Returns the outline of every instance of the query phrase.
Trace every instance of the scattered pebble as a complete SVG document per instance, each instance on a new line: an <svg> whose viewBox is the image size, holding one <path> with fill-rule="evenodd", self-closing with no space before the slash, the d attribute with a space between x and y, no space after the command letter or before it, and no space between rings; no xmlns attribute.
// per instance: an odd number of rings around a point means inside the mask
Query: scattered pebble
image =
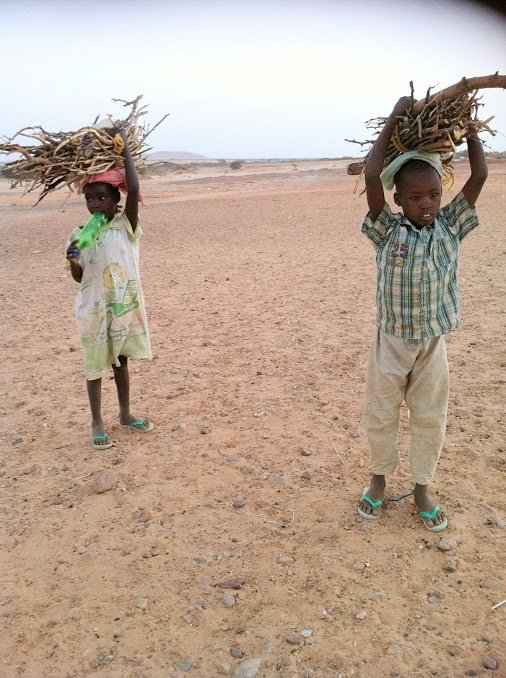
<svg viewBox="0 0 506 678"><path fill-rule="evenodd" d="M178 423L174 430L177 431L185 431L187 428L187 426L185 422L182 422Z"/></svg>
<svg viewBox="0 0 506 678"><path fill-rule="evenodd" d="M207 606L206 600L202 598L198 598L195 602L195 606L200 608L205 609Z"/></svg>
<svg viewBox="0 0 506 678"><path fill-rule="evenodd" d="M364 570L366 566L365 563L358 561L353 564L354 569L359 571Z"/></svg>
<svg viewBox="0 0 506 678"><path fill-rule="evenodd" d="M233 508L240 509L238 508L243 508L246 504L245 500L239 499L238 500L234 500L232 503Z"/></svg>
<svg viewBox="0 0 506 678"><path fill-rule="evenodd" d="M221 599L223 604L225 608L229 609L231 608L235 605L236 599L235 601L235 596L232 594L224 594Z"/></svg>
<svg viewBox="0 0 506 678"><path fill-rule="evenodd" d="M367 614L365 611L359 611L355 616L355 618L359 620L363 620L366 618Z"/></svg>
<svg viewBox="0 0 506 678"><path fill-rule="evenodd" d="M312 451L310 449L306 448L302 448L301 451L301 455L304 456L310 456L312 455Z"/></svg>
<svg viewBox="0 0 506 678"><path fill-rule="evenodd" d="M451 573L455 572L458 568L458 564L456 560L453 559L448 561L444 564L442 569L447 572Z"/></svg>
<svg viewBox="0 0 506 678"><path fill-rule="evenodd" d="M202 435L206 435L210 433L211 431L210 427L205 426L203 427L202 427L200 432Z"/></svg>
<svg viewBox="0 0 506 678"><path fill-rule="evenodd" d="M433 595L429 595L428 594L427 599L430 604L439 604L440 600L437 596Z"/></svg>
<svg viewBox="0 0 506 678"><path fill-rule="evenodd" d="M244 653L240 648L236 647L232 647L230 651L233 658L239 659L243 657L244 655Z"/></svg>
<svg viewBox="0 0 506 678"><path fill-rule="evenodd" d="M498 667L498 663L496 659L492 656L488 655L483 658L482 663L483 667L490 670L496 670Z"/></svg>
<svg viewBox="0 0 506 678"><path fill-rule="evenodd" d="M252 473L253 472L253 468L250 466L245 466L241 468L241 471L244 475L248 475Z"/></svg>
<svg viewBox="0 0 506 678"><path fill-rule="evenodd" d="M192 663L190 662L181 662L183 663L179 664L179 669L184 672L188 672L190 671L192 667Z"/></svg>
<svg viewBox="0 0 506 678"><path fill-rule="evenodd" d="M280 564L284 566L287 566L292 564L296 561L293 557L287 556L282 556L279 556L277 560L278 564Z"/></svg>
<svg viewBox="0 0 506 678"><path fill-rule="evenodd" d="M240 664L236 667L233 674L233 678L255 678L259 670L261 661L258 659L248 659Z"/></svg>
<svg viewBox="0 0 506 678"><path fill-rule="evenodd" d="M445 536L440 539L438 546L439 550L444 551L449 551L455 549L457 546L457 542L453 539L449 537Z"/></svg>
<svg viewBox="0 0 506 678"><path fill-rule="evenodd" d="M285 640L289 643L292 644L298 644L299 642L299 638L297 634L293 631L288 631L285 636Z"/></svg>
<svg viewBox="0 0 506 678"><path fill-rule="evenodd" d="M272 483L273 484L286 484L287 482L286 478L284 476L277 474L273 473L269 473L267 477L268 482Z"/></svg>
<svg viewBox="0 0 506 678"><path fill-rule="evenodd" d="M226 662L221 662L216 665L216 671L218 675L230 676L231 668L230 664Z"/></svg>
<svg viewBox="0 0 506 678"><path fill-rule="evenodd" d="M233 577L218 584L219 589L240 589L246 582L245 578L241 577Z"/></svg>
<svg viewBox="0 0 506 678"><path fill-rule="evenodd" d="M273 648L272 644L268 643L267 643L262 646L261 651L262 655L266 656L272 654L273 650Z"/></svg>
<svg viewBox="0 0 506 678"><path fill-rule="evenodd" d="M109 491L114 487L114 481L113 474L111 469L105 469L97 475L92 484L92 487L95 492L99 494Z"/></svg>
<svg viewBox="0 0 506 678"><path fill-rule="evenodd" d="M301 479L306 480L310 480L312 476L310 471L307 468L301 475Z"/></svg>
<svg viewBox="0 0 506 678"><path fill-rule="evenodd" d="M300 633L301 636L305 638L309 638L312 634L312 630L308 629L303 629Z"/></svg>
<svg viewBox="0 0 506 678"><path fill-rule="evenodd" d="M148 604L148 600L145 598L140 598L136 601L135 605L138 609L145 610L147 609Z"/></svg>

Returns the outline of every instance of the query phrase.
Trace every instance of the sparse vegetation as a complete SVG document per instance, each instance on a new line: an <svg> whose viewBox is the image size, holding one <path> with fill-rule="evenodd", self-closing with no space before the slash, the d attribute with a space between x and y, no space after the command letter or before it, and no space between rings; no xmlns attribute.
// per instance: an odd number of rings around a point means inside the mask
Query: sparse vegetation
<svg viewBox="0 0 506 678"><path fill-rule="evenodd" d="M242 166L242 161L238 160L235 160L231 162L229 166L232 170L239 170Z"/></svg>

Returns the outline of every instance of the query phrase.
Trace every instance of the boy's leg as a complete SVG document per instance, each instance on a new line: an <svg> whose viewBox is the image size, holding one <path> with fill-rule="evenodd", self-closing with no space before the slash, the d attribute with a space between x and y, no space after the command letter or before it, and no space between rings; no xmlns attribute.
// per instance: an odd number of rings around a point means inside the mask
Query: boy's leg
<svg viewBox="0 0 506 678"><path fill-rule="evenodd" d="M386 476L393 472L399 460L398 443L397 444L401 404L404 398L408 375L412 368L416 355L413 348L414 344L402 338L387 334L377 329L370 348L367 367L364 418L364 424L368 440L372 471L372 477L367 496L373 501L383 500ZM359 505L361 510L366 513L375 513L367 502L362 500Z"/></svg>
<svg viewBox="0 0 506 678"><path fill-rule="evenodd" d="M436 505L428 491L428 485L433 478L444 441L449 391L449 375L445 341L443 336L425 341L409 378L406 396L406 402L410 411L411 450L410 457L412 474L415 482L414 497L419 510L430 514ZM445 516L440 510L428 526L443 524Z"/></svg>
<svg viewBox="0 0 506 678"><path fill-rule="evenodd" d="M105 429L101 413L101 379L96 379L94 380L87 380L87 389L90 406L92 417L92 434L96 436L105 434Z"/></svg>

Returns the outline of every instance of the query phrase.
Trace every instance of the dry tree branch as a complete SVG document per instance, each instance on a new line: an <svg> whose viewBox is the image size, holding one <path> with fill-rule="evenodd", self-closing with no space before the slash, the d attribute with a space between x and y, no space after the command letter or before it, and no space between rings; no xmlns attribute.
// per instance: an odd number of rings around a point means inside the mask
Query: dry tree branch
<svg viewBox="0 0 506 678"><path fill-rule="evenodd" d="M83 182L88 180L94 175L122 165L123 161L120 153L115 147L113 139L108 129L115 127L122 128L125 132L129 148L135 163L139 168L142 164L142 156L150 149L145 139L168 117L168 113L152 127L140 123L140 118L148 114L147 105L140 106L141 94L132 101L112 99L130 110L124 119L114 119L110 114L97 127L98 115L93 124L72 132L48 132L40 126L30 126L22 128L12 138L4 138L0 146L0 154L20 154L20 158L12 162L6 163L7 172L13 177L12 186L24 183L28 183L25 193L38 190L41 192L37 204L51 191L64 184L72 191L76 182ZM31 140L32 145L22 144L16 140L20 137Z"/></svg>
<svg viewBox="0 0 506 678"><path fill-rule="evenodd" d="M441 154L443 166L451 177L451 161L458 147L469 135L484 132L495 135L495 131L490 128L489 124L493 116L481 121L478 117L481 97L478 96L480 90L494 88L506 88L506 75L495 74L470 78L463 78L458 82L432 95L429 87L425 97L415 102L413 83L410 83L413 105L400 117L391 137L385 160L385 167L395 158L406 151L415 150L434 152ZM351 163L347 168L349 174L358 175L360 180L367 162L368 152L361 162ZM386 118L374 118L365 123L367 128L373 130L375 135L379 134L384 125ZM353 143L372 147L373 141L359 142L355 140L347 140Z"/></svg>

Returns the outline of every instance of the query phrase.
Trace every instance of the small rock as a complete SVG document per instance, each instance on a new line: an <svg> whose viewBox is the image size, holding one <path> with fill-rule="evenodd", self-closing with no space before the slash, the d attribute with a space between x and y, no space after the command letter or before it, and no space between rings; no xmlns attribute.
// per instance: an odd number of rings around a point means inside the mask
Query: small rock
<svg viewBox="0 0 506 678"><path fill-rule="evenodd" d="M366 566L365 563L357 561L358 562L355 562L353 566L355 570L361 571L365 569Z"/></svg>
<svg viewBox="0 0 506 678"><path fill-rule="evenodd" d="M245 500L239 499L238 500L234 500L232 503L233 508L240 509L238 508L243 508L246 504Z"/></svg>
<svg viewBox="0 0 506 678"><path fill-rule="evenodd" d="M95 492L99 494L109 491L114 487L114 481L113 474L111 469L105 469L97 475L92 484L92 487Z"/></svg>
<svg viewBox="0 0 506 678"><path fill-rule="evenodd" d="M466 676L468 676L473 677L478 676L478 672L474 669L473 669L466 670L465 675Z"/></svg>
<svg viewBox="0 0 506 678"><path fill-rule="evenodd" d="M245 584L246 580L242 577L233 577L218 584L219 589L239 589Z"/></svg>
<svg viewBox="0 0 506 678"><path fill-rule="evenodd" d="M24 475L28 475L32 473L32 467L27 467L23 469L23 473Z"/></svg>
<svg viewBox="0 0 506 678"><path fill-rule="evenodd" d="M226 662L221 662L216 665L216 671L218 675L220 675L229 676L231 671L231 665Z"/></svg>
<svg viewBox="0 0 506 678"><path fill-rule="evenodd" d="M267 643L262 646L261 651L262 655L266 656L272 654L273 650L273 648L272 644L268 643Z"/></svg>
<svg viewBox="0 0 506 678"><path fill-rule="evenodd" d="M378 592L376 592L372 594L371 593L370 600L375 601L381 601L384 599L384 595Z"/></svg>
<svg viewBox="0 0 506 678"><path fill-rule="evenodd" d="M397 657L397 658L402 660L403 654L401 646L397 643L390 643L387 648L386 653L389 655Z"/></svg>
<svg viewBox="0 0 506 678"><path fill-rule="evenodd" d="M190 615L192 614L186 614L183 616L183 620L186 624L191 625L193 622L193 617Z"/></svg>
<svg viewBox="0 0 506 678"><path fill-rule="evenodd" d="M244 475L248 475L252 473L253 472L253 468L250 466L245 466L241 468L241 471Z"/></svg>
<svg viewBox="0 0 506 678"><path fill-rule="evenodd" d="M483 588L494 590L498 590L502 589L503 585L503 581L501 577L495 576L490 576L484 580L481 584Z"/></svg>
<svg viewBox="0 0 506 678"><path fill-rule="evenodd" d="M232 594L224 594L221 599L223 604L225 608L229 609L231 608L235 605L236 599L235 601L235 596Z"/></svg>
<svg viewBox="0 0 506 678"><path fill-rule="evenodd" d="M300 633L301 636L305 638L309 638L312 634L312 630L308 629L303 629Z"/></svg>
<svg viewBox="0 0 506 678"><path fill-rule="evenodd" d="M285 636L285 640L289 643L294 645L299 643L299 638L297 634L293 631L288 631Z"/></svg>
<svg viewBox="0 0 506 678"><path fill-rule="evenodd" d="M444 551L449 551L455 549L457 546L457 542L453 539L449 537L445 536L440 539L438 546L439 550Z"/></svg>
<svg viewBox="0 0 506 678"><path fill-rule="evenodd" d="M244 653L240 648L236 647L232 647L230 651L233 658L239 659L243 657L244 655Z"/></svg>
<svg viewBox="0 0 506 678"><path fill-rule="evenodd" d="M15 446L16 446L22 443L23 441L23 439L22 438L18 438L13 441L12 440L12 445Z"/></svg>
<svg viewBox="0 0 506 678"><path fill-rule="evenodd" d="M284 566L287 566L292 564L296 561L293 557L287 556L279 556L277 560L278 564L280 564Z"/></svg>
<svg viewBox="0 0 506 678"><path fill-rule="evenodd" d="M310 456L312 455L312 451L310 449L306 448L302 448L301 451L301 455L304 456Z"/></svg>
<svg viewBox="0 0 506 678"><path fill-rule="evenodd" d="M484 668L491 670L496 670L498 667L498 663L496 659L492 656L488 655L490 656L485 656L482 661L482 664Z"/></svg>
<svg viewBox="0 0 506 678"><path fill-rule="evenodd" d="M135 605L138 609L145 610L147 609L148 604L148 600L145 598L140 598L136 601Z"/></svg>
<svg viewBox="0 0 506 678"><path fill-rule="evenodd" d="M181 662L183 663L179 664L179 669L184 672L188 672L190 671L192 667L192 663L190 662Z"/></svg>
<svg viewBox="0 0 506 678"><path fill-rule="evenodd" d="M209 427L205 426L203 427L202 427L200 432L202 435L206 435L210 433L211 431L211 429Z"/></svg>
<svg viewBox="0 0 506 678"><path fill-rule="evenodd" d="M366 618L367 614L365 611L359 611L355 616L355 618L359 620L363 620Z"/></svg>
<svg viewBox="0 0 506 678"><path fill-rule="evenodd" d="M440 600L437 596L433 595L429 595L427 598L428 602L431 604L439 604Z"/></svg>
<svg viewBox="0 0 506 678"><path fill-rule="evenodd" d="M286 484L287 482L286 478L284 476L277 474L273 473L269 473L267 477L268 482L272 484Z"/></svg>
<svg viewBox="0 0 506 678"><path fill-rule="evenodd" d="M240 664L236 667L233 674L233 678L255 678L259 670L261 661L258 659L248 659Z"/></svg>
<svg viewBox="0 0 506 678"><path fill-rule="evenodd" d="M202 598L198 598L195 602L195 606L200 608L205 609L207 606L206 600Z"/></svg>
<svg viewBox="0 0 506 678"><path fill-rule="evenodd" d="M456 571L458 568L458 564L456 560L453 559L448 561L444 564L442 569L446 572L452 573Z"/></svg>
<svg viewBox="0 0 506 678"><path fill-rule="evenodd" d="M312 476L310 471L307 468L301 475L301 479L306 480L310 480Z"/></svg>
<svg viewBox="0 0 506 678"><path fill-rule="evenodd" d="M178 423L174 430L177 431L185 431L187 428L187 426L185 422L182 422Z"/></svg>

